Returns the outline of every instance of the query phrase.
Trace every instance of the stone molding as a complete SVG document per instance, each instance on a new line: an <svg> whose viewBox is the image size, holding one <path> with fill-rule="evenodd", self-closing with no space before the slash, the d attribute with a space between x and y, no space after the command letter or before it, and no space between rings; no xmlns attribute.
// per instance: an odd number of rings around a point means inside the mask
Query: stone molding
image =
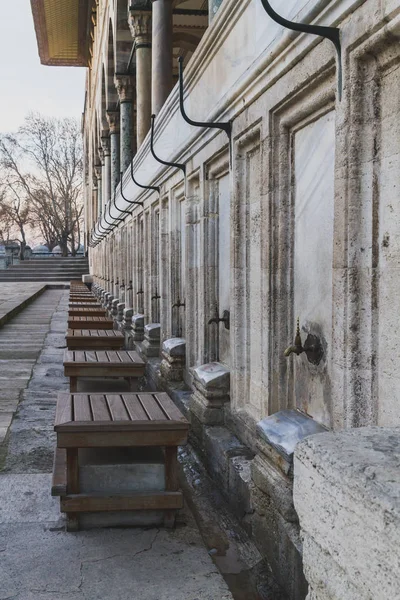
<svg viewBox="0 0 400 600"><path fill-rule="evenodd" d="M118 75L120 74L114 76L114 83L121 103L126 102L133 102L134 85L134 81L131 75Z"/></svg>
<svg viewBox="0 0 400 600"><path fill-rule="evenodd" d="M151 13L143 11L130 11L129 20L129 24L132 36L135 39L136 47L145 45L149 47L151 43L152 23Z"/></svg>
<svg viewBox="0 0 400 600"><path fill-rule="evenodd" d="M110 129L110 134L118 134L120 131L120 115L119 111L107 111L106 116Z"/></svg>

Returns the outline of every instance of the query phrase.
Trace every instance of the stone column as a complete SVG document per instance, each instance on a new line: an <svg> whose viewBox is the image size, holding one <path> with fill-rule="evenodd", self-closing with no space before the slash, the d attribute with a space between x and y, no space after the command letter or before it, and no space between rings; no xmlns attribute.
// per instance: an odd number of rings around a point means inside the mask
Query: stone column
<svg viewBox="0 0 400 600"><path fill-rule="evenodd" d="M136 103L137 119L136 123L137 145L137 149L139 149L150 128L151 122L151 29L152 25L151 12L147 11L131 10L129 22L132 35L135 39L136 57Z"/></svg>
<svg viewBox="0 0 400 600"><path fill-rule="evenodd" d="M120 118L119 111L107 111L107 118L110 129L110 141L111 163L111 180L110 197L113 195L116 188L119 183L120 177Z"/></svg>
<svg viewBox="0 0 400 600"><path fill-rule="evenodd" d="M102 165L100 164L96 164L95 167L95 175L97 179L97 204L96 208L97 210L95 216L94 214L94 218L95 222L100 215L101 215L102 211Z"/></svg>
<svg viewBox="0 0 400 600"><path fill-rule="evenodd" d="M111 182L111 159L110 140L110 136L108 131L103 131L101 135L101 142L103 153L104 162L102 191L103 191L102 206L102 210L104 213L104 208L106 204L110 198Z"/></svg>
<svg viewBox="0 0 400 600"><path fill-rule="evenodd" d="M94 167L93 172L93 179L92 198L92 202L90 214L90 226L93 227L97 219L96 217L97 213L98 195L98 181L96 171Z"/></svg>
<svg viewBox="0 0 400 600"><path fill-rule="evenodd" d="M170 92L173 84L172 70L173 50L172 42L173 26L173 4L172 0L153 0L152 9L152 113L158 114Z"/></svg>
<svg viewBox="0 0 400 600"><path fill-rule="evenodd" d="M129 166L132 159L133 116L133 95L134 91L133 86L133 81L131 75L116 75L114 80L120 101L120 156L121 158L120 163L121 171L124 173Z"/></svg>

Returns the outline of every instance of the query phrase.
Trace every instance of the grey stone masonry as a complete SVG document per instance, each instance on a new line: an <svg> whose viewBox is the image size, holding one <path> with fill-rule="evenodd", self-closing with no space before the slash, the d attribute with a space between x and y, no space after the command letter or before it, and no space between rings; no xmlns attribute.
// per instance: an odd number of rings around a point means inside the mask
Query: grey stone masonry
<svg viewBox="0 0 400 600"><path fill-rule="evenodd" d="M303 541L303 555L305 574L310 586L308 600L398 600L400 596L400 535L400 428L388 428L369 427L337 433L327 433L310 437L296 447L294 466L294 501L300 522Z"/></svg>
<svg viewBox="0 0 400 600"><path fill-rule="evenodd" d="M144 354L148 357L158 357L160 352L160 336L161 328L159 323L152 323L144 326L144 333L143 350Z"/></svg>
<svg viewBox="0 0 400 600"><path fill-rule="evenodd" d="M212 362L198 367L193 370L194 379L193 380L195 390L191 400L191 409L200 422L204 424L215 425L224 423L223 405L229 401L230 379L230 370L224 365L217 362Z"/></svg>
<svg viewBox="0 0 400 600"><path fill-rule="evenodd" d="M144 315L140 314L135 314L132 318L132 334L133 339L135 342L139 342L143 341L144 337Z"/></svg>
<svg viewBox="0 0 400 600"><path fill-rule="evenodd" d="M185 366L186 346L186 340L182 338L171 338L163 342L161 354L162 360L160 368L163 376L166 380L175 381L181 381L183 378L183 371Z"/></svg>

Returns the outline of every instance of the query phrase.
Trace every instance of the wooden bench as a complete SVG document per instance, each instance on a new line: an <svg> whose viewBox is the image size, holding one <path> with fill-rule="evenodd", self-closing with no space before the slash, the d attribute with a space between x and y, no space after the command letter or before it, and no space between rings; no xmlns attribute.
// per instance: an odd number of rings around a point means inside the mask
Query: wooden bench
<svg viewBox="0 0 400 600"><path fill-rule="evenodd" d="M71 301L98 302L98 299L90 293L88 294L70 294L69 300Z"/></svg>
<svg viewBox="0 0 400 600"><path fill-rule="evenodd" d="M79 306L75 307L76 306L70 306L68 312L69 316L106 316L106 311L104 308L95 306L89 306L83 307Z"/></svg>
<svg viewBox="0 0 400 600"><path fill-rule="evenodd" d="M66 377L70 377L70 389L71 393L77 391L77 379L80 377L119 377L127 379L133 389L138 378L143 376L145 372L145 363L135 351L74 351L66 350L64 354L64 373Z"/></svg>
<svg viewBox="0 0 400 600"><path fill-rule="evenodd" d="M55 429L57 436L57 446L53 469L52 495L60 496L60 509L67 514L67 530L75 530L79 528L79 513L90 512L145 510L164 510L164 522L166 526L173 526L177 510L183 507L183 496L179 489L177 459L177 447L187 442L189 424L166 393L145 393L137 394L77 394L59 393L56 412ZM106 495L99 493L80 493L79 478L79 448L104 448L163 447L165 464L165 491Z"/></svg>
<svg viewBox="0 0 400 600"><path fill-rule="evenodd" d="M125 341L124 336L121 331L109 330L100 330L68 329L66 335L66 341L68 350L115 350L122 349Z"/></svg>
<svg viewBox="0 0 400 600"><path fill-rule="evenodd" d="M95 329L112 330L114 325L113 319L107 317L97 316L68 316L68 328L77 329Z"/></svg>

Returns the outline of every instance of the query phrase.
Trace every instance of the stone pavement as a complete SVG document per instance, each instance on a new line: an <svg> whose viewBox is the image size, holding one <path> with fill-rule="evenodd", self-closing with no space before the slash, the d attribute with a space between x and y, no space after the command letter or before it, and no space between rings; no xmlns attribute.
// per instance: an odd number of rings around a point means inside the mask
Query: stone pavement
<svg viewBox="0 0 400 600"><path fill-rule="evenodd" d="M39 321L42 337L34 342L41 351L29 381L25 380L26 387L3 448L3 469L0 473L0 600L233 600L224 580L214 564L204 545L191 513L186 508L181 515L176 530L152 529L105 529L66 533L59 511L58 500L50 497L52 455L54 447L53 423L57 390L67 389L68 383L63 375L62 358L66 325L68 292L47 291L38 301L17 318L33 323ZM32 308L38 312L28 314ZM21 375L26 373L21 365Z"/></svg>
<svg viewBox="0 0 400 600"><path fill-rule="evenodd" d="M33 298L32 297L40 295L45 288L45 284L41 283L11 282L13 283L2 282L0 285L0 326L6 322Z"/></svg>
<svg viewBox="0 0 400 600"><path fill-rule="evenodd" d="M0 443L4 440L14 413L21 398L22 391L27 387L34 365L40 353L45 338L49 330L53 308L59 301L64 292L60 290L46 290L24 310L16 316L10 319L0 330ZM0 310L4 316L11 307L19 306L43 289L43 284L1 284ZM8 291L4 292L3 286L9 287ZM25 293L20 287L24 287Z"/></svg>

